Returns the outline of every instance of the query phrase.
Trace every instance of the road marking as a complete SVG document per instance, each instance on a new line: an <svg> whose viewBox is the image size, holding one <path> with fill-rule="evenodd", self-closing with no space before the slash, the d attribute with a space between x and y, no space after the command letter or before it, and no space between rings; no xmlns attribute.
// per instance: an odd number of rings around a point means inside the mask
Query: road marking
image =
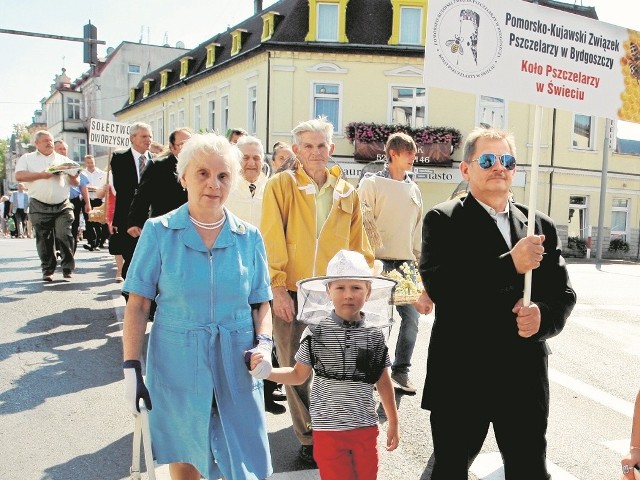
<svg viewBox="0 0 640 480"><path fill-rule="evenodd" d="M470 471L481 480L505 480L504 469L501 456L499 452L495 452L487 454L482 454L478 455L472 465ZM579 479L551 462L547 461L547 466L548 470L554 480L579 480Z"/></svg>
<svg viewBox="0 0 640 480"><path fill-rule="evenodd" d="M589 385L553 369L549 369L549 379L554 382L559 384L577 393L602 405L626 416L632 419L634 406L633 403L622 400L604 391Z"/></svg>

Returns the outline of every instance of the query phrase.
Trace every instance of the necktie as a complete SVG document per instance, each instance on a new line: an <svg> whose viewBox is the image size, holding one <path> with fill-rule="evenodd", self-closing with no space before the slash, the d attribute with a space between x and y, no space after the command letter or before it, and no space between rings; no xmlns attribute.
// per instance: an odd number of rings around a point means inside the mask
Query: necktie
<svg viewBox="0 0 640 480"><path fill-rule="evenodd" d="M256 185L252 183L250 183L249 186L249 190L251 194L252 198L254 196L256 188Z"/></svg>
<svg viewBox="0 0 640 480"><path fill-rule="evenodd" d="M146 155L144 154L140 156L138 160L139 164L139 172L140 176L141 176L144 170L146 163Z"/></svg>

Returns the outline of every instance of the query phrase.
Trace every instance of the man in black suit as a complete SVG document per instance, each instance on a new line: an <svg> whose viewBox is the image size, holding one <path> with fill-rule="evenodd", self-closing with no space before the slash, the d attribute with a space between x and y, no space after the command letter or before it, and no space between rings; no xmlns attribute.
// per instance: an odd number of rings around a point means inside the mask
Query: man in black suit
<svg viewBox="0 0 640 480"><path fill-rule="evenodd" d="M431 333L421 408L429 410L434 452L432 480L467 480L469 468L481 449L491 423L503 459L506 480L542 480L551 478L546 467L546 434L549 411L548 347L546 340L561 332L576 302L576 295L571 286L555 225L548 216L535 211L535 234L527 235L528 208L511 200L510 189L515 171L515 142L511 134L493 129L477 128L466 138L460 170L470 187L466 197L446 201L432 208L424 217L420 271L427 295L435 304L435 319ZM525 293L525 274L531 270L531 291Z"/></svg>
<svg viewBox="0 0 640 480"><path fill-rule="evenodd" d="M113 186L116 193L116 199L113 222L114 232L110 241L110 254L122 254L124 262L121 276L125 278L139 235L128 233L128 219L129 209L144 170L148 164L152 162L152 154L148 151L152 140L152 133L151 128L148 124L137 122L130 125L130 140L131 146L127 151L113 153L111 160L111 171L113 179Z"/></svg>
<svg viewBox="0 0 640 480"><path fill-rule="evenodd" d="M128 223L128 233L133 236L138 237L145 222L149 218L157 217L177 208L187 201L187 194L178 180L176 167L178 162L177 158L185 142L190 138L193 133L191 129L185 127L178 129L171 133L169 139L170 143L169 147L170 153L167 157L154 159L153 163L146 168L142 176L129 210Z"/></svg>

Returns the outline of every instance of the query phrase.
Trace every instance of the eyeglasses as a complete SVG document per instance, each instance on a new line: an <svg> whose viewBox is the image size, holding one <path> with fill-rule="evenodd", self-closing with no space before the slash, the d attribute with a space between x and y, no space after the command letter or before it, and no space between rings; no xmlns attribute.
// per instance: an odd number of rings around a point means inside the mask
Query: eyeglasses
<svg viewBox="0 0 640 480"><path fill-rule="evenodd" d="M508 170L513 170L516 165L516 160L514 156L510 154L505 154L501 155L490 153L486 153L481 155L476 159L471 161L473 162L477 161L480 167L485 170L489 169L494 166L498 158L503 167Z"/></svg>

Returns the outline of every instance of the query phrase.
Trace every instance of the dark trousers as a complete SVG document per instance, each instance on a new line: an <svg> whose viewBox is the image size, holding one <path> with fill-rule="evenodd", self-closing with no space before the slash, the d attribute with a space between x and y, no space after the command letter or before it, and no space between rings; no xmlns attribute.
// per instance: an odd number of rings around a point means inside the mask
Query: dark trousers
<svg viewBox="0 0 640 480"><path fill-rule="evenodd" d="M432 407L430 419L434 453L432 480L467 480L469 468L481 450L491 424L504 464L505 480L547 480L552 479L546 467L546 432L548 423L549 403L548 378L544 372L524 368L526 372L512 382L506 376L501 387L496 380L494 390L483 398L469 398L464 401L454 402L449 406L444 404ZM546 357L539 360L540 366L547 361Z"/></svg>
<svg viewBox="0 0 640 480"><path fill-rule="evenodd" d="M79 197L77 197L70 200L73 206L73 211L74 217L72 225L73 245L73 251L74 256L77 248L78 238L78 232L79 228L80 216L84 214L84 200Z"/></svg>
<svg viewBox="0 0 640 480"><path fill-rule="evenodd" d="M41 264L42 272L49 274L55 271L57 262L53 243L57 243L61 256L61 265L64 270L73 270L75 266L73 251L74 246L72 232L72 224L74 219L73 206L69 200L55 205L47 204L32 198L30 202L30 217L35 233L36 245Z"/></svg>
<svg viewBox="0 0 640 480"><path fill-rule="evenodd" d="M23 208L17 208L14 214L14 219L16 226L17 235L26 235L26 231L27 215Z"/></svg>
<svg viewBox="0 0 640 480"><path fill-rule="evenodd" d="M89 219L88 214L84 213L85 223L86 224L85 237L87 241L87 244L94 248L96 247L103 246L109 235L107 225L96 222L90 222ZM102 205L103 201L100 199L91 199L90 202L92 208Z"/></svg>

